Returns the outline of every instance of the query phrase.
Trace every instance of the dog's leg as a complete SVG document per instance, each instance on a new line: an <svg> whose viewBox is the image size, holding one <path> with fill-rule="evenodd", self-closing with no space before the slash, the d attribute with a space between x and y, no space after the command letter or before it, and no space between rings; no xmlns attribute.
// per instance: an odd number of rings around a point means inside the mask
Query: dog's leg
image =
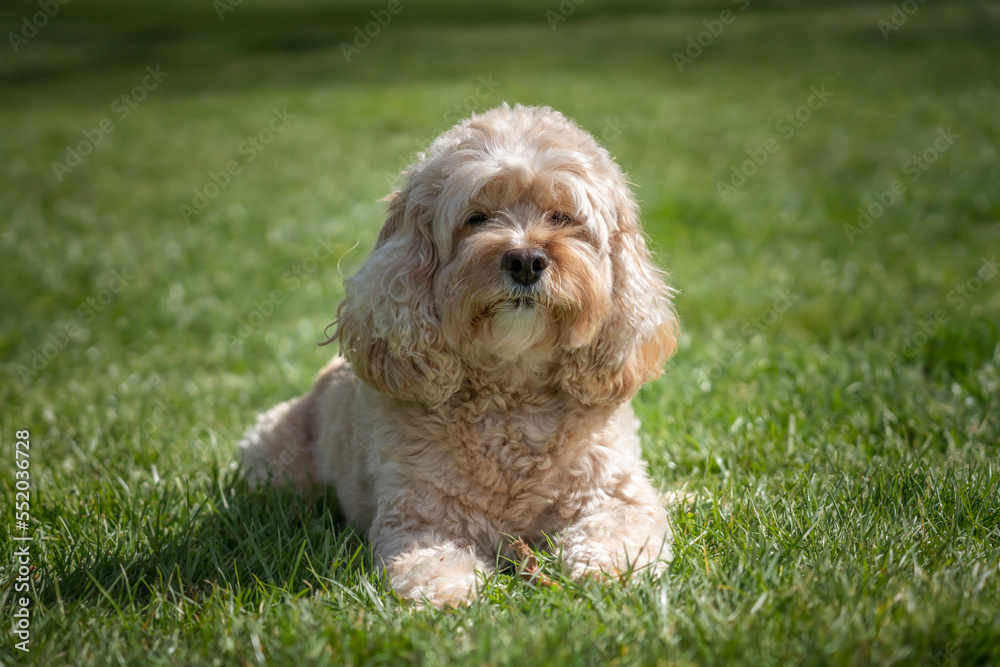
<svg viewBox="0 0 1000 667"><path fill-rule="evenodd" d="M316 480L311 477L315 470L315 429L312 417L312 394L278 404L258 417L256 425L248 430L239 446L242 454L242 466L251 485L257 486L270 480L276 487L290 483L298 493L306 494Z"/></svg>
<svg viewBox="0 0 1000 667"><path fill-rule="evenodd" d="M565 530L561 537L562 557L575 579L602 573L616 576L648 568L657 574L662 573L673 556L670 545L671 531L666 509L658 501L658 495L650 487L643 495L642 502L632 499L611 498L601 503L591 512L578 519Z"/></svg>
<svg viewBox="0 0 1000 667"><path fill-rule="evenodd" d="M437 607L454 606L470 603L474 599L483 575L492 571L494 566L479 556L471 539L441 531L429 522L400 507L401 503L393 509L378 513L370 534L376 546L376 557L381 563L390 579L394 590L401 597L418 601L426 600Z"/></svg>
<svg viewBox="0 0 1000 667"><path fill-rule="evenodd" d="M318 374L311 392L303 396L279 404L259 416L256 424L247 431L239 445L244 473L254 487L270 480L276 486L291 484L297 492L307 497L321 486L330 483L329 474L324 477L321 467L324 462L317 452L318 442L321 432L320 416L323 411L322 401L343 407L342 415L346 415L352 400L356 380L343 358L336 357Z"/></svg>

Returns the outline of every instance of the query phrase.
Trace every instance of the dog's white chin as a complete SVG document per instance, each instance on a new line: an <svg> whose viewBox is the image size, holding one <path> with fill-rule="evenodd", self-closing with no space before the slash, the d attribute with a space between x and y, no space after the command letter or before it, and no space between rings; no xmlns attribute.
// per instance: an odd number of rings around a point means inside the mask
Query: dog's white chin
<svg viewBox="0 0 1000 667"><path fill-rule="evenodd" d="M496 308L490 318L484 342L493 353L504 358L513 360L537 345L545 338L548 326L547 315L543 308L533 303L512 301Z"/></svg>

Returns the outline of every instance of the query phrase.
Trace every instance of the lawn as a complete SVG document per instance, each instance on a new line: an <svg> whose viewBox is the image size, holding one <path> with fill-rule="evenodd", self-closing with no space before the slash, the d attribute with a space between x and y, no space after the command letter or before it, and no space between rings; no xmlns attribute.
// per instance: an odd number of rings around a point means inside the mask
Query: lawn
<svg viewBox="0 0 1000 667"><path fill-rule="evenodd" d="M1000 136L1000 8L991 3L789 2L518 2L480 9L451 0L357 3L217 1L119 4L101 1L60 4L30 38L14 39L41 9L36 2L3 2L0 68L0 421L5 462L0 468L0 592L3 664L693 664L1000 664ZM373 566L370 546L338 520L334 497L308 505L288 494L251 492L236 474L236 442L259 410L303 392L332 350L317 345L333 318L344 278L364 260L380 227L384 196L411 155L461 116L505 101L553 105L594 133L631 175L654 252L676 287L683 337L666 374L635 398L651 473L663 490L685 489L691 498L673 509L676 559L661 581L639 578L619 585L574 584L542 557L558 588L543 588L505 573L488 580L482 600L460 611L413 610L395 600ZM26 532L14 520L19 460L31 479ZM21 597L28 600L29 652L16 649ZM14 448L20 430L30 431L29 459Z"/></svg>

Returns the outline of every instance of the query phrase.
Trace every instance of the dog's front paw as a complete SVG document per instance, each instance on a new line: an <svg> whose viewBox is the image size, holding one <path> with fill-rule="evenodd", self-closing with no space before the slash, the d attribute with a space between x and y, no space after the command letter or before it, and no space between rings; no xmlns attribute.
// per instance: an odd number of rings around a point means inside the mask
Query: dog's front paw
<svg viewBox="0 0 1000 667"><path fill-rule="evenodd" d="M624 503L605 507L602 511L581 519L566 530L562 537L563 559L574 579L608 576L614 578L633 573L648 572L659 575L665 572L672 555L670 544L671 533L665 509L657 505L629 505Z"/></svg>
<svg viewBox="0 0 1000 667"><path fill-rule="evenodd" d="M425 600L436 607L454 607L470 603L475 599L481 580L480 572L487 572L488 566L478 559L471 548L460 548L447 544L416 549L398 555L391 559L385 568L394 590L400 597L421 603Z"/></svg>

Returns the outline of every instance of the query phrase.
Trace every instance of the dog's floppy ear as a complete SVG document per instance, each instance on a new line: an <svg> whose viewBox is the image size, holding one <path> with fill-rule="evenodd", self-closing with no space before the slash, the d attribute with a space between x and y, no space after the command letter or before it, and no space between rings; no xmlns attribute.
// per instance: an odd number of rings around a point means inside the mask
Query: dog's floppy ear
<svg viewBox="0 0 1000 667"><path fill-rule="evenodd" d="M377 390L404 400L436 405L450 397L459 387L462 377L461 364L448 348L441 331L439 318L433 302L433 280L438 261L431 228L433 214L429 207L418 205L411 196L412 190L409 186L404 192L397 192L390 196L387 219L371 256L356 275L345 281L345 297L338 310L337 331L341 354L348 359L358 377Z"/></svg>
<svg viewBox="0 0 1000 667"><path fill-rule="evenodd" d="M623 182L614 196L616 227L609 240L613 279L611 313L594 340L589 344L571 352L560 379L562 388L586 404L621 403L631 399L644 383L660 376L664 362L675 352L678 332L677 320L671 301L671 291L664 282L662 272L654 266L638 223L637 206L627 186Z"/></svg>

